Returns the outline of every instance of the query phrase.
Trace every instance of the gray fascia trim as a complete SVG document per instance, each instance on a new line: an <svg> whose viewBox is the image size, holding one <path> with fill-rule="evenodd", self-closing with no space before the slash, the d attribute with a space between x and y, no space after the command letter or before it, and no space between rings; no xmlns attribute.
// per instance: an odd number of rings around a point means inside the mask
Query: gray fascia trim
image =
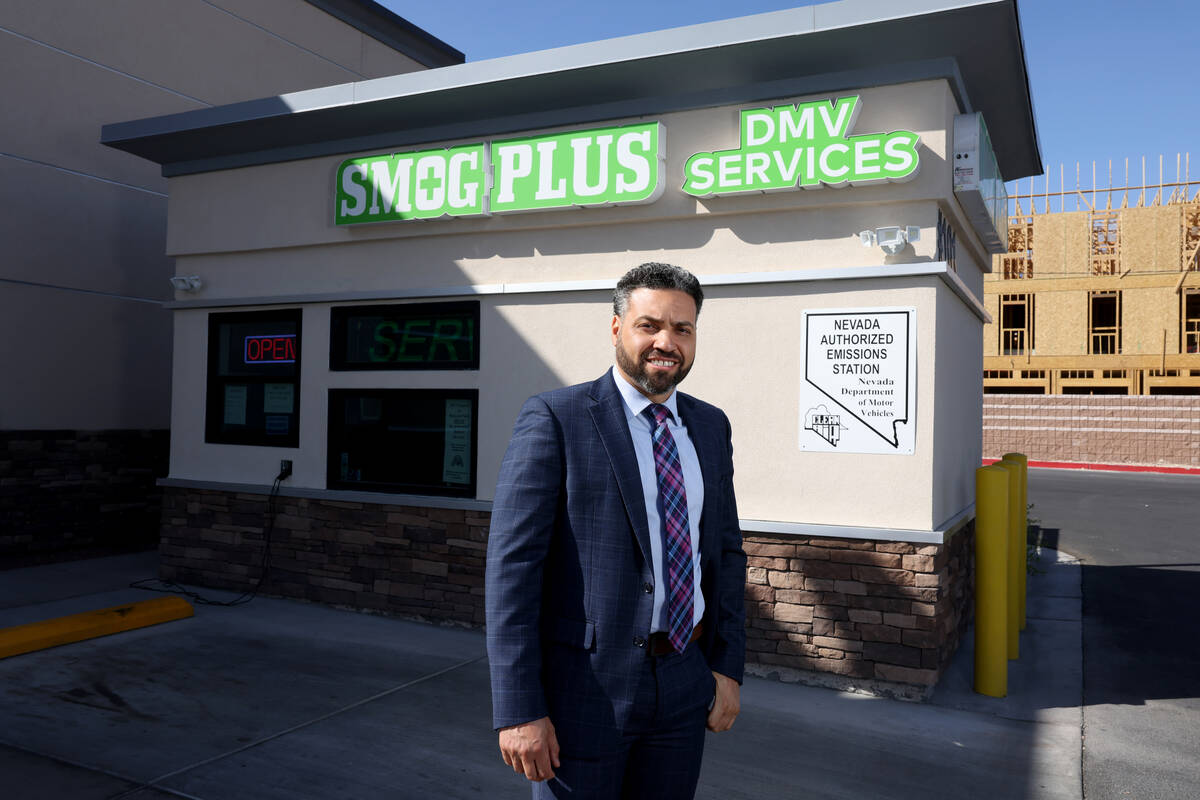
<svg viewBox="0 0 1200 800"><path fill-rule="evenodd" d="M281 486L278 493L283 496L343 502L358 502L384 505L421 507L478 511L491 511L492 501L432 496L334 490L299 487L295 488ZM172 478L159 478L155 483L159 487L193 489L253 494L270 495L272 485L238 483Z"/></svg>
<svg viewBox="0 0 1200 800"><path fill-rule="evenodd" d="M1028 71L1028 62L1025 56L1026 50L1018 5L1014 1L1012 8L1017 35L1017 41L1020 52L1020 61L1023 66L1025 85L1025 94L1028 100L1028 113L1031 120L1038 119ZM1029 126L1032 138L1032 149L1037 162L1038 170L1032 174L1043 174L1045 170L1038 131L1036 125Z"/></svg>
<svg viewBox="0 0 1200 800"><path fill-rule="evenodd" d="M466 57L462 52L386 8L370 0L305 0L310 4L401 53L428 67L437 68L463 63Z"/></svg>
<svg viewBox="0 0 1200 800"><path fill-rule="evenodd" d="M648 97L501 117L482 118L429 127L384 132L348 139L327 140L292 146L191 160L163 163L162 176L170 177L375 150L395 150L414 145L434 142L499 136L537 129L595 123L616 119L641 117L797 96L856 89L866 86L881 87L928 80L946 79L962 113L971 113L972 108L958 64L953 57L901 63L890 67L876 67L775 80L705 91ZM104 126L102 142L112 145L115 140L110 137L109 126ZM272 116L264 105L262 119ZM228 121L236 121L236 115L224 115Z"/></svg>
<svg viewBox="0 0 1200 800"><path fill-rule="evenodd" d="M389 290L240 298L219 298L170 302L165 304L166 308L177 310L368 301L409 300L433 298L556 293L591 291L612 291L616 280L598 279L592 280L495 284L415 288L404 290ZM938 276L982 322L990 322L991 318L983 304L945 262L921 262L917 263L801 270L734 273L697 276L702 286L728 286L894 278Z"/></svg>

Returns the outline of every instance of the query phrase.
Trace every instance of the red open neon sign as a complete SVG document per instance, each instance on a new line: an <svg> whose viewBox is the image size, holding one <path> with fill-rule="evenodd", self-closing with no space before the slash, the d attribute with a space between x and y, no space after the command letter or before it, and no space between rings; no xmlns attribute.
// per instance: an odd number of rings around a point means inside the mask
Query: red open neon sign
<svg viewBox="0 0 1200 800"><path fill-rule="evenodd" d="M245 364L251 364L272 363L276 364L295 363L296 359L295 334L279 334L273 335L245 336Z"/></svg>

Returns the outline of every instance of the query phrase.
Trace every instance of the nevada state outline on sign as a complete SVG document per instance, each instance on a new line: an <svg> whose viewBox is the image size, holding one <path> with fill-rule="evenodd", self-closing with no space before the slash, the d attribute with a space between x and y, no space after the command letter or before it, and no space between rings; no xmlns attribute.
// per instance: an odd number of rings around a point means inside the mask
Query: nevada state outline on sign
<svg viewBox="0 0 1200 800"><path fill-rule="evenodd" d="M803 311L802 378L799 396L799 446L802 451L911 455L915 447L916 383L916 309L912 307L893 308L827 309Z"/></svg>

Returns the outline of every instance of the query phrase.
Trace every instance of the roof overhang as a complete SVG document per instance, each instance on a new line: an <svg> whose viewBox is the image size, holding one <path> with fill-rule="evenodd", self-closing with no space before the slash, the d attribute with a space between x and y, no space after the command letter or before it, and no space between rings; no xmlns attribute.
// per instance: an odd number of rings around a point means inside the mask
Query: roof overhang
<svg viewBox="0 0 1200 800"><path fill-rule="evenodd" d="M101 142L159 163L168 176L526 130L935 78L947 78L964 112L983 111L1005 181L1043 172L1016 0L842 0L835 2L352 83L235 104L104 126Z"/></svg>

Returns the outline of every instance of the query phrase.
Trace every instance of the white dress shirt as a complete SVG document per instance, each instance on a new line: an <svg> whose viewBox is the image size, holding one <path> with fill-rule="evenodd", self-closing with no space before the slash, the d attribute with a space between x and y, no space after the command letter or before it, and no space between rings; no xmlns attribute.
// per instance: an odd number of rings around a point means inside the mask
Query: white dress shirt
<svg viewBox="0 0 1200 800"><path fill-rule="evenodd" d="M622 397L638 465L649 527L652 565L655 576L651 632L668 630L661 617L665 598L666 579L663 568L662 522L657 505L658 487L653 449L651 421L642 413L652 402L630 383L613 366L612 377ZM700 522L704 499L703 477L697 453L686 428L678 415L676 394L674 390L663 405L669 409L672 417L667 424L676 444L684 481L690 532L693 567L694 625L702 619L705 606L702 593L699 540Z"/></svg>

